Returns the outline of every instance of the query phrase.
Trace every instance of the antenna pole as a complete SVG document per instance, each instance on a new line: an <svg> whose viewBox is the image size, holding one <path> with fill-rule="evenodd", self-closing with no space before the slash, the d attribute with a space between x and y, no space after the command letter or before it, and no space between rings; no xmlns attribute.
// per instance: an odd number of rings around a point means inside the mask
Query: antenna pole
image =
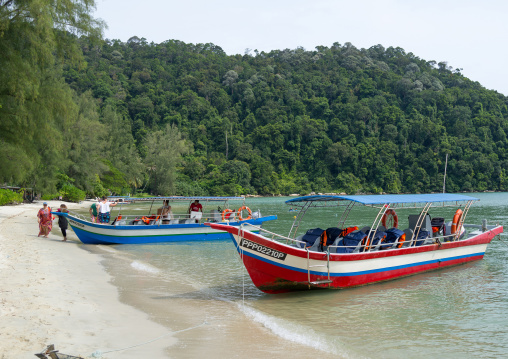
<svg viewBox="0 0 508 359"><path fill-rule="evenodd" d="M446 154L445 170L444 173L443 188L443 193L445 193L445 189L446 177L447 166L448 154Z"/></svg>

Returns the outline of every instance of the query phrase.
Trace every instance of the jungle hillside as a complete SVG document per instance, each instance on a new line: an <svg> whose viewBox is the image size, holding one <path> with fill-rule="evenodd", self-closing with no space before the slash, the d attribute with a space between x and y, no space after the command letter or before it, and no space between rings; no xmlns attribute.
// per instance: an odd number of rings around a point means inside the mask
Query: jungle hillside
<svg viewBox="0 0 508 359"><path fill-rule="evenodd" d="M372 193L441 192L447 154L446 192L508 190L507 167L508 98L462 75L460 68L453 69L445 61L425 60L401 48L374 45L367 49L339 42L309 50L303 48L275 50L268 53L247 49L244 54L228 55L216 44L191 44L173 39L157 44L135 36L124 42L102 38L103 23L90 16L95 1L18 1L0 0L0 184L30 187L47 194L74 192L80 196L89 195L143 193L154 195L272 195L317 192Z"/></svg>

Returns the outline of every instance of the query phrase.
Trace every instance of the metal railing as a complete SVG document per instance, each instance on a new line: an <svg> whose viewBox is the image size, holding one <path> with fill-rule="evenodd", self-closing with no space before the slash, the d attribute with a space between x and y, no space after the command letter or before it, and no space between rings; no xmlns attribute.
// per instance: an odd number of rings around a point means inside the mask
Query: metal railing
<svg viewBox="0 0 508 359"><path fill-rule="evenodd" d="M162 216L157 214L145 214L141 215L137 214L122 214L120 211L111 215L110 220L110 225L116 220L124 225L138 225L132 221L143 223L143 218L149 221L149 224L168 224L166 223L161 223L166 221L173 222L172 224L182 224L193 219L198 223L213 222L222 222L222 213L212 212L203 212L202 219L192 218L189 213L172 213L170 219L162 218ZM92 223L90 215L69 211L69 214L83 221ZM236 212L232 212L223 222L237 222L239 219ZM117 218L121 217L121 219Z"/></svg>

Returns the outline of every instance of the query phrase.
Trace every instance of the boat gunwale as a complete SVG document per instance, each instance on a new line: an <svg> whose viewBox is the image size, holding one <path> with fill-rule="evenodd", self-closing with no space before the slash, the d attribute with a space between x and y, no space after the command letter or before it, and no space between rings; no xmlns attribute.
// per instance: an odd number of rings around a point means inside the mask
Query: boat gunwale
<svg viewBox="0 0 508 359"><path fill-rule="evenodd" d="M500 225L469 238L456 241L428 244L415 247L396 248L369 252L351 253L329 253L330 261L355 261L400 256L433 251L450 249L467 246L489 243L494 236L502 232L503 227ZM211 223L209 225L213 228L226 231L231 234L236 235L270 248L296 257L307 258L307 251L309 255L308 258L314 260L327 260L328 252L324 252L308 251L302 248L297 248L246 230L244 232L240 227ZM240 244L235 241L235 245L237 246L237 250L245 252L243 249L239 248Z"/></svg>
<svg viewBox="0 0 508 359"><path fill-rule="evenodd" d="M68 213L56 212L51 212L55 215L67 217L68 219L93 228L111 230L119 231L120 230L134 230L167 229L190 228L195 228L206 227L205 223L160 224L126 225L118 225L94 223L72 215ZM241 221L235 221L233 226L245 224L249 224L259 222L263 222L277 219L277 216L273 215L269 215L254 219L250 219ZM217 224L224 224L227 222L220 222ZM71 222L68 223L73 226Z"/></svg>

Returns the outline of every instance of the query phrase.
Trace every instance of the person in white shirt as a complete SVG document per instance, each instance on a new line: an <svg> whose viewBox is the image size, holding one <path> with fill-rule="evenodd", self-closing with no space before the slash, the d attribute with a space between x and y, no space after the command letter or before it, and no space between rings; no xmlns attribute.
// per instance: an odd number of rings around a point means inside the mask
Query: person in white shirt
<svg viewBox="0 0 508 359"><path fill-rule="evenodd" d="M110 202L107 200L107 196L103 196L101 201L99 201L98 208L98 212L99 223L103 224L108 223L109 223L110 219L110 207L113 207L117 205L117 202Z"/></svg>
<svg viewBox="0 0 508 359"><path fill-rule="evenodd" d="M164 200L163 203L163 205L160 210L160 217L161 215L162 224L169 224L169 223L173 218L171 207L169 204L169 200Z"/></svg>

